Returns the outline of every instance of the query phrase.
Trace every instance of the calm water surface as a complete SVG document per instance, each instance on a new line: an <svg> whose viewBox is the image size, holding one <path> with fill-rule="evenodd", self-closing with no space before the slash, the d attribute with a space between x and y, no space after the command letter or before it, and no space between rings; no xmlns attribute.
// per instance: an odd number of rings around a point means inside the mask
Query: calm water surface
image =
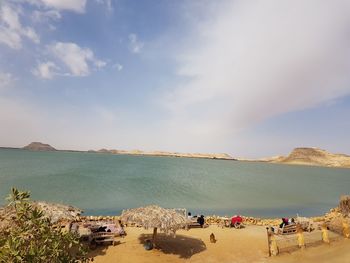
<svg viewBox="0 0 350 263"><path fill-rule="evenodd" d="M119 214L122 209L154 204L174 208L185 208L194 213L229 215L237 213L263 217L301 214L307 216L320 214L337 205L340 195L350 193L350 169L340 169L229 161L185 158L133 156L85 153L55 152L34 152L22 150L0 149L0 204L5 204L4 199L12 186L30 190L34 199L65 203L84 209L86 214Z"/></svg>

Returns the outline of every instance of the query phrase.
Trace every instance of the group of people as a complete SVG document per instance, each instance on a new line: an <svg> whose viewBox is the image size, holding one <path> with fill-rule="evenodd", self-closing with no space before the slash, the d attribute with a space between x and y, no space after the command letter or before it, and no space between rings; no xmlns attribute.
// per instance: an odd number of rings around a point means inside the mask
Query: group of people
<svg viewBox="0 0 350 263"><path fill-rule="evenodd" d="M198 216L199 215L193 216L192 216L191 212L188 212L188 220L192 221L196 220L199 225L203 228L205 221L204 215ZM243 219L240 215L236 215L231 218L231 222L230 223L231 227L237 227L237 226L242 224L243 220ZM295 219L293 218L282 218L282 221L279 227L282 228L287 225L294 224L295 224Z"/></svg>
<svg viewBox="0 0 350 263"><path fill-rule="evenodd" d="M278 226L281 228L282 228L287 225L294 224L295 224L295 219L293 218L287 219L289 218L282 218L282 223Z"/></svg>
<svg viewBox="0 0 350 263"><path fill-rule="evenodd" d="M198 216L199 215L193 216L192 216L191 212L188 212L188 220L193 222L195 219L198 224L199 224L201 228L203 228L205 224L205 220L204 215ZM231 227L236 227L241 225L243 221L243 219L240 215L236 215L232 217L231 220L230 225L231 223Z"/></svg>
<svg viewBox="0 0 350 263"><path fill-rule="evenodd" d="M205 220L204 215L196 216L192 216L191 212L188 212L188 218L191 222L192 221L196 219L197 223L199 224L201 228L203 228L205 224Z"/></svg>
<svg viewBox="0 0 350 263"><path fill-rule="evenodd" d="M122 237L123 237L127 234L126 233L124 229L124 226L120 220L119 219L118 224L107 224L101 225L96 229L92 232L108 232L112 233L117 234Z"/></svg>

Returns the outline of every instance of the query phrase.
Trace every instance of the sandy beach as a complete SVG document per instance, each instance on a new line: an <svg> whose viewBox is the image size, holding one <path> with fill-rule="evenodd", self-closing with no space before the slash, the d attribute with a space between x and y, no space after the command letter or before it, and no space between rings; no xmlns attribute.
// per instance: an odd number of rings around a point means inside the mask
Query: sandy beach
<svg viewBox="0 0 350 263"><path fill-rule="evenodd" d="M94 256L94 262L102 263L117 262L207 262L235 262L239 263L258 262L269 262L273 263L292 262L350 262L350 240L339 238L329 245L321 243L311 246L307 246L306 250L300 250L296 248L289 252L286 251L275 257L268 257L266 231L265 227L259 226L248 226L244 229L222 228L212 225L204 229L190 229L189 231L183 230L178 231L175 238L171 236L159 235L157 240L159 248L147 252L143 247L142 242L146 239L150 238L152 231L141 228L131 227L126 228L127 236L120 239L120 243L113 246L105 246L99 247L89 255ZM209 237L211 233L214 233L217 240L217 243L211 243Z"/></svg>

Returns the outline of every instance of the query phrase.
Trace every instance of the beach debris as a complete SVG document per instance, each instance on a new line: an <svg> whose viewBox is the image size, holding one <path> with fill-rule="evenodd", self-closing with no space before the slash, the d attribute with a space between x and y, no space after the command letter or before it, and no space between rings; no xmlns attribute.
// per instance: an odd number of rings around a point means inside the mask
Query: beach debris
<svg viewBox="0 0 350 263"><path fill-rule="evenodd" d="M188 221L186 217L178 212L174 209L167 209L154 205L132 209L124 210L120 218L122 222L127 223L133 223L141 226L146 229L153 228L153 239L152 237L153 244L155 244L157 232L158 229L166 234L174 234L179 229L186 227Z"/></svg>
<svg viewBox="0 0 350 263"><path fill-rule="evenodd" d="M145 251L146 250L152 250L153 248L153 244L151 240L147 239L144 244Z"/></svg>

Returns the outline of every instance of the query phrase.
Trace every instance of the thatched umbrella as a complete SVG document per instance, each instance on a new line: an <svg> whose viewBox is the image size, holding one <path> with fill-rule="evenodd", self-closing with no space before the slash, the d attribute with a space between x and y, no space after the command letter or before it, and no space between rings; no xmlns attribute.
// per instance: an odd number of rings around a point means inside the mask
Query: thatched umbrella
<svg viewBox="0 0 350 263"><path fill-rule="evenodd" d="M186 217L177 212L175 209L167 209L154 205L149 205L151 206L142 207L128 210L124 210L121 216L121 221L128 223L134 223L138 225L142 226L146 229L153 228L153 244L155 244L156 237L157 233L157 229L159 229L167 234L175 233L179 229L183 228L187 225L187 221Z"/></svg>
<svg viewBox="0 0 350 263"><path fill-rule="evenodd" d="M46 202L39 201L37 202L32 202L32 205L39 208L43 212L45 217L49 218L52 223L57 223L63 220L71 221L76 219L83 211L79 209L74 207L61 204L50 203ZM4 228L8 226L16 216L16 212L14 206L7 206L3 207L0 207L0 228Z"/></svg>
<svg viewBox="0 0 350 263"><path fill-rule="evenodd" d="M39 201L33 204L40 208L44 213L44 215L50 219L52 223L56 223L59 222L63 220L72 221L77 219L83 212L81 209L68 205L59 204L57 203L51 203Z"/></svg>

